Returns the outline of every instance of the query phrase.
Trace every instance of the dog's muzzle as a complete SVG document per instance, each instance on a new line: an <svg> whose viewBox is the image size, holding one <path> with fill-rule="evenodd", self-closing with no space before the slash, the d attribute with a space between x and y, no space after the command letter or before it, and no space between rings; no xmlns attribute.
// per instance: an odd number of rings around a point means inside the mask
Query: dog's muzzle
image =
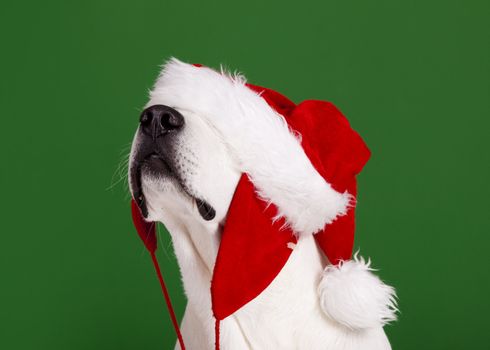
<svg viewBox="0 0 490 350"><path fill-rule="evenodd" d="M171 107L163 105L154 105L147 108L141 113L139 131L136 150L131 164L130 173L130 184L134 199L141 211L141 213L146 219L148 216L148 210L145 198L142 189L142 171L146 172L158 177L166 177L173 178L178 181L184 191L186 191L181 179L178 173L173 166L175 157L173 149L174 137L185 127L185 120L181 113ZM200 215L206 220L214 219L215 211L206 201L193 197L196 202Z"/></svg>

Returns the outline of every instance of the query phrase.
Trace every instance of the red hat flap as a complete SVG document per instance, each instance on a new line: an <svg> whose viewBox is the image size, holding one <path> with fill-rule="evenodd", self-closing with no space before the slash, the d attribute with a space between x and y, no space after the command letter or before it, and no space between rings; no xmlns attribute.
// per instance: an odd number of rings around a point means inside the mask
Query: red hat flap
<svg viewBox="0 0 490 350"><path fill-rule="evenodd" d="M156 227L156 222L149 222L144 219L137 204L134 199L131 199L131 210L133 222L139 236L143 242L145 246L149 252L153 253L157 250Z"/></svg>
<svg viewBox="0 0 490 350"><path fill-rule="evenodd" d="M293 232L289 229L282 228L284 224L284 218L273 222L272 218L276 215L277 210L274 204L268 206L266 202L257 197L254 186L247 174L242 174L238 184L228 212L219 250L214 269L211 288L213 312L217 320L222 320L236 311L259 295L273 280L279 273L287 261L292 251L288 246L289 242L296 243L296 238ZM272 90L247 84L249 88L260 93L270 106L280 113L286 115L295 107L294 103L282 95Z"/></svg>
<svg viewBox="0 0 490 350"><path fill-rule="evenodd" d="M287 261L292 251L288 246L288 242L296 243L296 239L291 230L281 230L283 219L272 223L272 218L276 213L276 208L272 205L267 207L267 203L256 196L254 187L247 175L243 174L240 180L230 207L215 266L211 286L213 313L218 320L222 320L236 311L259 295L272 281L278 274Z"/></svg>

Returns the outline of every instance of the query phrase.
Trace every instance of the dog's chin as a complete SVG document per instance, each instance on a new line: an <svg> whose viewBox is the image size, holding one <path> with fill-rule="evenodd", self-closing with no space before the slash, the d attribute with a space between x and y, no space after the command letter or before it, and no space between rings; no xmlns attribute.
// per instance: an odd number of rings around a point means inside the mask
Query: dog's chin
<svg viewBox="0 0 490 350"><path fill-rule="evenodd" d="M217 213L212 206L204 200L191 194L189 188L167 162L157 154L152 154L142 160L133 172L135 176L131 183L134 196L143 216L148 219L148 205L147 200L142 187L151 188L151 192L159 192L164 193L168 191L170 187L177 189L180 195L188 199L196 204L199 213L202 218L207 221L213 220ZM144 182L146 186L142 186Z"/></svg>

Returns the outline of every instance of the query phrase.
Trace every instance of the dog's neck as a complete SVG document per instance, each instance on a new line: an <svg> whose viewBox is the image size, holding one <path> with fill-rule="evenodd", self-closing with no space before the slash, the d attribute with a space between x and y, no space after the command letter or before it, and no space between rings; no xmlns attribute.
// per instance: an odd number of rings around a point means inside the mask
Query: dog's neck
<svg viewBox="0 0 490 350"><path fill-rule="evenodd" d="M201 321L208 323L212 319L211 308L210 283L219 247L222 229L221 223L216 221L206 221L201 218L194 203L184 196L173 186L169 186L166 191L154 191L151 187L145 188L145 195L148 201L150 215L149 220L158 221L164 224L171 236L175 252L181 272L185 292L190 305L205 305L205 309L209 310L209 315L206 315L207 319Z"/></svg>
<svg viewBox="0 0 490 350"><path fill-rule="evenodd" d="M186 272L185 265L191 265L192 268L199 264L207 271L207 275L211 276L213 271L219 247L222 228L221 224L204 222L193 215L187 215L184 213L180 213L172 218L163 219L162 222L170 233L184 280Z"/></svg>
<svg viewBox="0 0 490 350"><path fill-rule="evenodd" d="M216 221L206 221L201 218L197 211L196 204L189 199L182 195L182 192L176 188L172 183L164 185L165 190L156 190L151 186L142 185L147 201L149 212L149 220L163 223L171 235L174 247L184 280L186 272L185 265L191 263L201 265L211 277L220 242L221 224Z"/></svg>

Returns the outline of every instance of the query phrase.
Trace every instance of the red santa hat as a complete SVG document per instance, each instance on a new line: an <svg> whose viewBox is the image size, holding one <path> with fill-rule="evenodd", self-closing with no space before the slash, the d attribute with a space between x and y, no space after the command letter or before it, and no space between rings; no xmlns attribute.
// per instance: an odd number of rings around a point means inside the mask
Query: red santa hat
<svg viewBox="0 0 490 350"><path fill-rule="evenodd" d="M243 76L184 63L172 58L164 67L151 94L158 97L159 102L181 110L190 110L207 119L222 136L240 163L242 174L230 205L211 282L212 310L217 322L217 343L219 343L219 321L229 316L255 298L274 280L286 263L298 237L312 234L329 262L319 283L318 292L322 309L328 317L352 329L360 329L378 326L395 319L396 304L394 290L380 281L363 259L351 259L354 240L355 218L356 177L370 157L370 151L339 110L331 103L314 100L305 101L297 105L284 96L272 90L246 83ZM133 219L138 232L154 258L156 244L154 224L145 222L133 200ZM182 340L174 316L171 312L180 340ZM167 301L168 295L162 283Z"/></svg>

